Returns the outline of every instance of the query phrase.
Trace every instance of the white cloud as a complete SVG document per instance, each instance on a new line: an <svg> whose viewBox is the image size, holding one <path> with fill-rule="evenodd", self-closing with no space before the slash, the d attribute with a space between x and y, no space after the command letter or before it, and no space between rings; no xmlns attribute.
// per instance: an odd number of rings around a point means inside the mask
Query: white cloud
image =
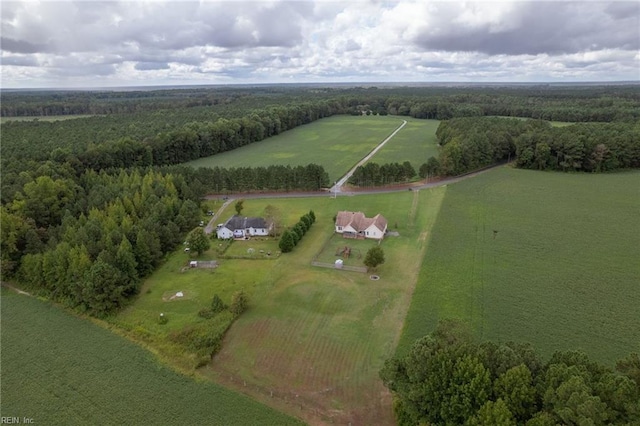
<svg viewBox="0 0 640 426"><path fill-rule="evenodd" d="M75 86L96 86L177 83L316 81L366 81L385 80L408 81L445 81L606 80L639 80L640 2L536 2L514 1L485 2L369 1L308 1L177 1L98 2L2 1L2 87Z"/></svg>

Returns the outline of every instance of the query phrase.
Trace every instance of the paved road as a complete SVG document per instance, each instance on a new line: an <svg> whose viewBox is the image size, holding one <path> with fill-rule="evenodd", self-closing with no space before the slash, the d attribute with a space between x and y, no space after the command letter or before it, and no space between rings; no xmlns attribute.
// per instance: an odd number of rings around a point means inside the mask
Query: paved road
<svg viewBox="0 0 640 426"><path fill-rule="evenodd" d="M407 124L407 120L403 120L403 123L396 129L385 139L378 145L366 156L361 160L330 189L330 193L331 192L336 194L342 192L342 187L353 174L357 168L365 163L374 155L390 140Z"/></svg>

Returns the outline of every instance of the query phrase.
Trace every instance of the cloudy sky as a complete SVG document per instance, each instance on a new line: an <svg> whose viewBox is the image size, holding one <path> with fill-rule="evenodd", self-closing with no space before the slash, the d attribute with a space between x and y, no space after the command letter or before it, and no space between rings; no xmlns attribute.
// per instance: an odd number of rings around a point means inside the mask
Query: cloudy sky
<svg viewBox="0 0 640 426"><path fill-rule="evenodd" d="M4 88L33 87L95 87L196 84L307 82L434 82L601 81L640 80L640 1L579 1L513 1L479 2L411 0L271 1L1 1L1 83Z"/></svg>

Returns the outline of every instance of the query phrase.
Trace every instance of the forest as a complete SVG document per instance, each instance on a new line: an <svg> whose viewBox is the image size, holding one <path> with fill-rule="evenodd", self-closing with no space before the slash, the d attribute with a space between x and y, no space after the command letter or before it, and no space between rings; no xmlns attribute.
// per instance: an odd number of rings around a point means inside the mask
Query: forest
<svg viewBox="0 0 640 426"><path fill-rule="evenodd" d="M139 280L150 273L164 255L175 247L198 222L200 198L207 193L262 191L318 190L329 185L328 175L320 165L193 169L179 165L183 162L232 150L335 114L391 114L443 120L436 134L441 146L439 158L431 158L420 168L419 175L455 175L513 158L519 167L571 171L601 172L640 166L639 130L640 94L639 86L411 87L330 87L286 86L224 87L127 91L2 92L2 117L33 116L35 121L2 121L2 277L16 278L30 287L67 304L102 316L119 308L138 291ZM408 163L369 164L358 169L350 182L356 185L379 185L410 180L417 174ZM89 117L58 121L37 121L37 116L93 114ZM578 123L567 127L553 127L544 119Z"/></svg>
<svg viewBox="0 0 640 426"><path fill-rule="evenodd" d="M615 371L589 359L584 353L577 351L555 352L548 361L542 360L531 345L519 343L475 342L464 324L449 320L441 322L433 333L415 342L406 356L387 360L380 374L384 383L397 397L394 408L399 425L508 425L525 424L529 426L565 424L570 425L596 424L627 425L637 424L640 420L640 359L635 353L617 362Z"/></svg>

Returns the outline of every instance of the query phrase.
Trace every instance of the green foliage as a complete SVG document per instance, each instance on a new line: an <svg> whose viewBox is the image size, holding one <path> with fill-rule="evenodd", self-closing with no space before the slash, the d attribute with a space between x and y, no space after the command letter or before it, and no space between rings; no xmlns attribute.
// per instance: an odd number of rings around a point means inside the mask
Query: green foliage
<svg viewBox="0 0 640 426"><path fill-rule="evenodd" d="M214 317L216 315L215 314L211 308L203 308L198 311L198 316L202 318L209 319Z"/></svg>
<svg viewBox="0 0 640 426"><path fill-rule="evenodd" d="M227 307L219 296L218 294L215 294L212 300L211 305L211 311L214 313L218 313L223 311L228 308Z"/></svg>
<svg viewBox="0 0 640 426"><path fill-rule="evenodd" d="M296 243L294 239L295 238L289 230L285 230L282 235L279 241L279 247L282 253L287 253L292 251L295 246Z"/></svg>
<svg viewBox="0 0 640 426"><path fill-rule="evenodd" d="M369 162L362 166L358 166L350 178L348 182L353 185L360 186L377 186L411 181L416 176L416 172L410 162L406 161L402 164L398 163L388 163L381 166L373 162Z"/></svg>
<svg viewBox="0 0 640 426"><path fill-rule="evenodd" d="M549 424L550 420L564 424L633 424L640 421L640 414L637 405L640 388L638 384L589 359L584 353L574 351L557 353L534 374L522 361L531 356L525 352L518 355L511 350L518 345L477 344L470 340L468 333L461 333L459 327L452 327L449 323L440 325L434 333L416 341L406 356L388 359L380 373L384 383L400 401L396 406L397 418L406 424L426 423L436 425L455 424L482 425ZM495 375L494 365L504 365L505 361L515 365L502 374ZM538 361L530 364L542 364Z"/></svg>
<svg viewBox="0 0 640 426"><path fill-rule="evenodd" d="M363 261L363 262L368 268L373 270L385 262L384 251L380 246L375 246L368 250Z"/></svg>
<svg viewBox="0 0 640 426"><path fill-rule="evenodd" d="M310 210L308 214L311 219L313 224L316 220L316 216L313 210Z"/></svg>
<svg viewBox="0 0 640 426"><path fill-rule="evenodd" d="M427 161L427 162L421 165L419 171L419 176L422 178L426 178L429 176L434 176L438 174L440 167L440 163L437 158L432 156Z"/></svg>
<svg viewBox="0 0 640 426"><path fill-rule="evenodd" d="M499 398L495 401L488 401L479 409L477 413L466 422L465 425L472 426L515 426L516 424L512 414L506 404L502 399Z"/></svg>
<svg viewBox="0 0 640 426"><path fill-rule="evenodd" d="M439 160L440 173L447 175L457 175L515 157L518 167L546 170L601 172L624 168L640 168L640 143L634 136L638 131L637 124L631 122L623 123L582 123L560 127L553 127L549 122L498 118L476 117L449 120L440 124L437 135L442 147Z"/></svg>
<svg viewBox="0 0 640 426"><path fill-rule="evenodd" d="M182 238L182 232L186 230L185 216L190 217L197 204L190 200L180 198L176 187L185 182L180 177L152 172L145 173L120 171L115 174L88 172L78 178L78 182L57 180L43 177L25 184L26 194L43 196L43 205L18 193L12 205L17 214L3 215L3 232L8 232L3 242L3 263L12 271L19 264L18 277L34 289L68 305L102 317L123 306L129 298L138 293L139 279L149 274L167 251L172 250ZM73 201L75 206L67 206L71 201L67 198L64 216L54 213L63 205L51 198L60 196L60 192L54 189L61 185L80 187ZM41 228L34 229L38 222L28 216L45 208L50 211L47 219L39 219ZM209 240L203 235L206 245Z"/></svg>
<svg viewBox="0 0 640 426"><path fill-rule="evenodd" d="M171 332L169 337L172 341L181 345L190 351L198 355L205 356L212 356L219 351L225 334L235 318L233 313L224 311L213 316L209 319L188 325L180 330Z"/></svg>
<svg viewBox="0 0 640 426"><path fill-rule="evenodd" d="M240 290L233 294L231 303L229 307L229 310L233 315L235 319L245 312L248 307L248 303L249 303L247 294L242 290Z"/></svg>
<svg viewBox="0 0 640 426"><path fill-rule="evenodd" d="M195 227L189 234L186 240L190 250L197 252L198 256L210 249L210 241L203 228L201 227Z"/></svg>
<svg viewBox="0 0 640 426"><path fill-rule="evenodd" d="M158 324L162 325L167 324L169 320L167 315L163 314L165 313L160 313L158 317Z"/></svg>
<svg viewBox="0 0 640 426"><path fill-rule="evenodd" d="M235 202L234 208L236 212L237 215L241 215L241 213L244 208L244 201L245 200L241 199Z"/></svg>

